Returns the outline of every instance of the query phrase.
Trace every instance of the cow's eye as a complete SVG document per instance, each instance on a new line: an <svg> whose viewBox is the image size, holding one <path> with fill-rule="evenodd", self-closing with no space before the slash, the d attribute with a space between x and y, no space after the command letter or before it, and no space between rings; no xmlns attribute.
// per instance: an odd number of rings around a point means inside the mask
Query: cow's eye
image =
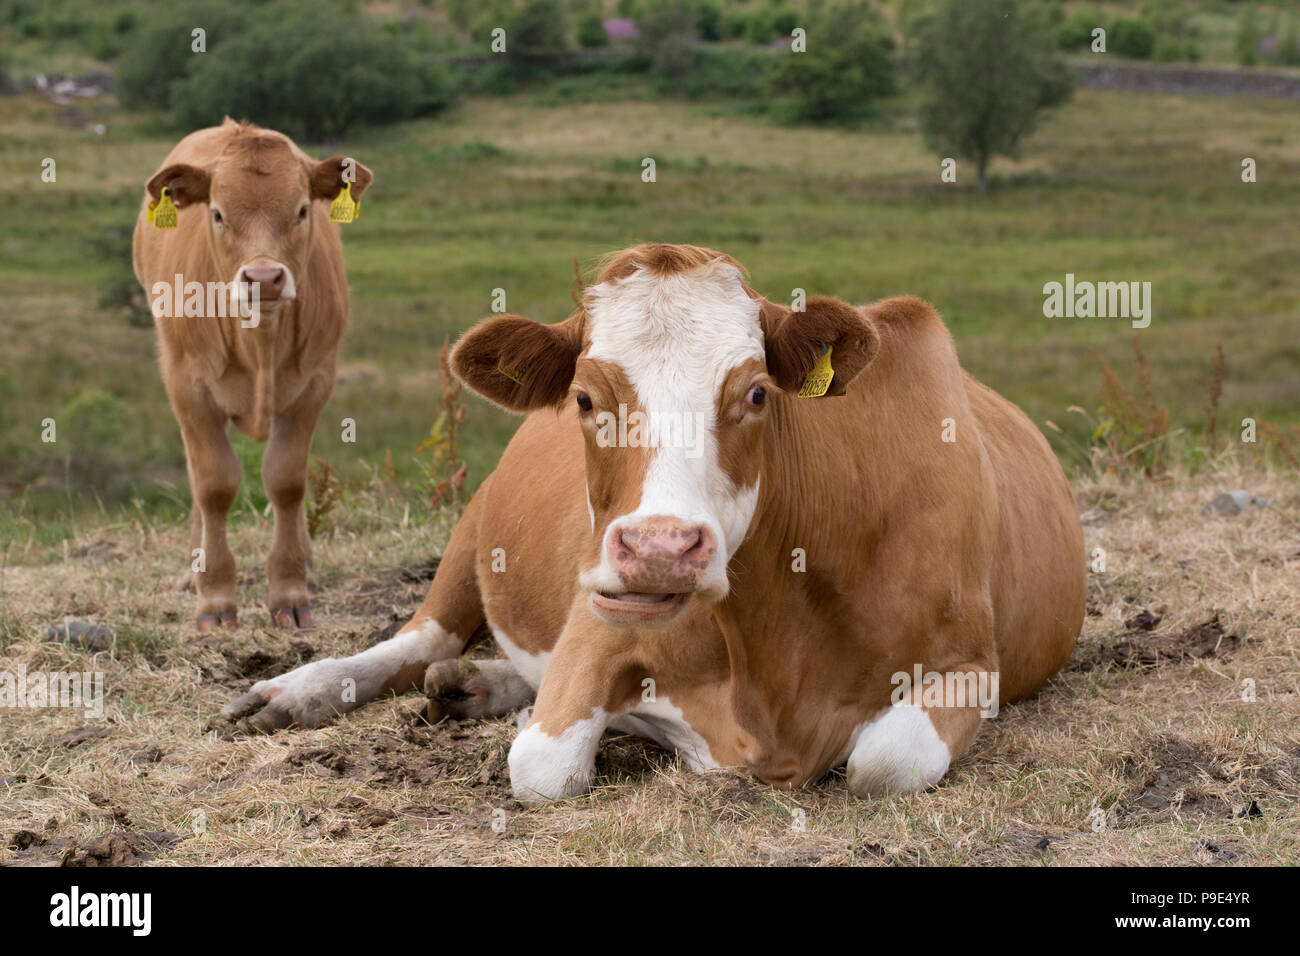
<svg viewBox="0 0 1300 956"><path fill-rule="evenodd" d="M223 219L222 215L219 210L213 208L212 212L213 220L215 224L219 225L223 224Z"/></svg>
<svg viewBox="0 0 1300 956"><path fill-rule="evenodd" d="M753 407L761 407L764 403L766 395L765 388L761 386L756 386L749 391L746 400L746 404Z"/></svg>
<svg viewBox="0 0 1300 956"><path fill-rule="evenodd" d="M298 219L300 222L306 220L308 213L308 207L305 203L300 209L298 215Z"/></svg>
<svg viewBox="0 0 1300 956"><path fill-rule="evenodd" d="M578 394L576 399L579 409L584 412L588 412L592 410L593 406L590 398L585 394Z"/></svg>

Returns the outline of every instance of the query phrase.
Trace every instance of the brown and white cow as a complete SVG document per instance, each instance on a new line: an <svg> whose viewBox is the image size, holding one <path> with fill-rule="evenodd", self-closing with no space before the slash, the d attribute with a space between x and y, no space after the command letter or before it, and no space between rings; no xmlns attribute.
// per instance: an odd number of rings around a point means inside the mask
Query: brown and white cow
<svg viewBox="0 0 1300 956"><path fill-rule="evenodd" d="M338 226L329 221L329 205L349 182L351 197L358 201L373 179L367 167L340 156L314 161L283 134L226 119L223 125L194 132L180 141L148 182L134 232L134 270L154 309L161 372L184 442L193 504L191 542L197 594L197 623L201 631L237 624L235 561L226 539L226 520L241 480L241 466L227 435L230 422L255 440L268 442L262 464L263 483L276 517L267 567L272 621L283 626L309 626L311 552L302 509L311 440L320 411L332 392L340 340L347 322L349 303ZM155 228L150 206L173 203L178 210L173 228Z"/></svg>
<svg viewBox="0 0 1300 956"><path fill-rule="evenodd" d="M993 704L1029 695L1064 664L1082 625L1085 587L1081 528L1072 494L1047 443L1021 411L961 370L947 328L927 303L899 297L860 307L816 296L799 312L757 296L730 257L692 246L644 245L614 255L574 316L554 326L511 315L488 319L463 336L451 357L456 374L471 388L507 409L530 413L455 529L425 603L394 639L353 657L318 661L258 685L224 711L260 730L315 724L383 693L425 685L435 705L456 716L506 712L537 695L509 756L512 786L523 801L577 794L586 788L598 741L607 726L633 731L677 750L690 766L743 765L770 783L796 787L846 763L850 789L858 795L923 788L936 783L971 742L982 718L976 698L949 699L924 680L907 688L896 676L917 673L999 679ZM451 659L485 617L507 659L472 661ZM834 372L826 397L798 397L825 352ZM607 428L621 408L642 414L640 433ZM689 443L678 440L694 415L706 426ZM356 682L355 702L340 699L347 679Z"/></svg>

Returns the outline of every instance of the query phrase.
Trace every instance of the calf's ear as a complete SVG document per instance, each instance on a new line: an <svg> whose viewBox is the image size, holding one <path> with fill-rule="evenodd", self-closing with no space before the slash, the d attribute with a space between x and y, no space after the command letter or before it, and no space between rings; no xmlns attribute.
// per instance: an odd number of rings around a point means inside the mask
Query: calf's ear
<svg viewBox="0 0 1300 956"><path fill-rule="evenodd" d="M798 394L815 370L822 371L823 355L827 356L833 373L828 388L804 390L811 397L843 395L849 385L874 359L879 347L880 338L873 321L861 310L833 297L813 296L807 299L804 310L798 311L765 300L762 304L761 317L765 333L765 347L768 372L783 390Z"/></svg>
<svg viewBox="0 0 1300 956"><path fill-rule="evenodd" d="M330 158L309 164L308 172L311 198L331 200L335 199L342 190L345 182L351 182L350 194L353 200L359 200L374 178L370 170L352 157L332 156Z"/></svg>
<svg viewBox="0 0 1300 956"><path fill-rule="evenodd" d="M557 406L565 400L574 376L575 365L583 347L584 314L580 312L560 324L545 325L520 316L505 315L484 320L462 336L451 353L450 361L453 372L465 385L485 398L510 411L527 412L550 406Z"/></svg>
<svg viewBox="0 0 1300 956"><path fill-rule="evenodd" d="M156 202L160 200L162 188L168 188L173 201L179 209L194 203L205 203L209 200L210 176L206 170L187 164L180 163L171 165L156 173L149 181L146 188L151 198Z"/></svg>

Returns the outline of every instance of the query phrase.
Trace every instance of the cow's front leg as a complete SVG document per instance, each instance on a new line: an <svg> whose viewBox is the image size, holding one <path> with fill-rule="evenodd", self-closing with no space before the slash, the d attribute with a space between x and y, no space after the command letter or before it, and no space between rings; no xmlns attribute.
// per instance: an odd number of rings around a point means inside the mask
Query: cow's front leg
<svg viewBox="0 0 1300 956"><path fill-rule="evenodd" d="M640 685L626 651L634 643L595 624L585 606L585 595L580 595L552 654L540 684L532 714L512 744L508 759L512 789L517 799L526 803L576 796L588 791L598 743L610 720L629 710L636 697Z"/></svg>
<svg viewBox="0 0 1300 956"><path fill-rule="evenodd" d="M229 441L227 417L202 386L195 385L171 396L181 430L187 458L187 469L193 502L190 563L197 593L196 623L200 631L210 631L219 626L235 626L237 621L236 566L227 538L227 516L237 494L241 476L240 463ZM200 553L194 554L195 540Z"/></svg>
<svg viewBox="0 0 1300 956"><path fill-rule="evenodd" d="M312 436L321 410L331 391L330 379L319 377L313 378L301 395L287 408L273 416L268 443L263 457L262 470L264 487L274 510L273 540L267 563L270 614L275 625L306 628L311 622L308 580L311 564L311 547L305 519L304 498Z"/></svg>
<svg viewBox="0 0 1300 956"><path fill-rule="evenodd" d="M926 672L922 687L912 687L901 701L888 707L859 728L847 762L848 790L860 797L921 791L937 784L948 771L951 761L966 750L978 731L982 715L995 716L998 705L997 673L980 664L965 664L937 672Z"/></svg>

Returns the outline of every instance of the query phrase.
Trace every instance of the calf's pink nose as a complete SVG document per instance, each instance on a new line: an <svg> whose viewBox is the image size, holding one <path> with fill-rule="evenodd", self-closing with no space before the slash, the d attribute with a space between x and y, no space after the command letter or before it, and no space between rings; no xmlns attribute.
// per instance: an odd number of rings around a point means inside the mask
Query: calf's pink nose
<svg viewBox="0 0 1300 956"><path fill-rule="evenodd" d="M283 267L246 267L241 270L240 280L245 283L258 285L258 297L263 301L278 299L281 295L286 281L286 273Z"/></svg>

